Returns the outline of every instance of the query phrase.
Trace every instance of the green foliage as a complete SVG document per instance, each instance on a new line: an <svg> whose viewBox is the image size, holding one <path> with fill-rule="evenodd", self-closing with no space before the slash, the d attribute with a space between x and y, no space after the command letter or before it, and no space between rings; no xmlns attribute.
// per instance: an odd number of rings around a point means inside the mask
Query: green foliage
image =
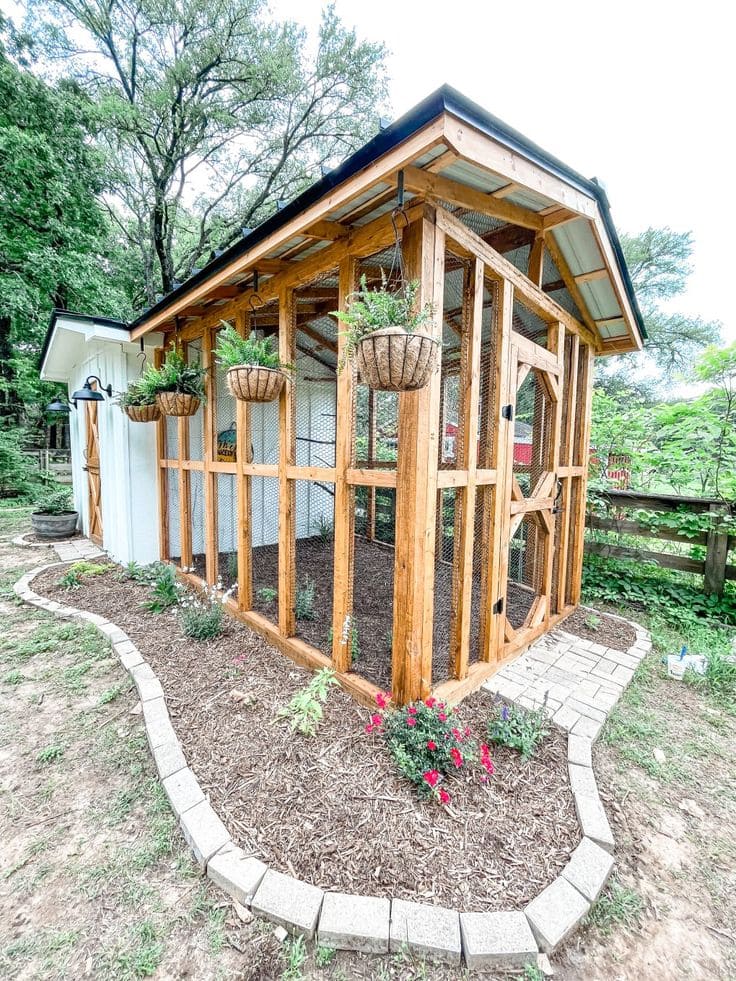
<svg viewBox="0 0 736 981"><path fill-rule="evenodd" d="M295 605L295 614L297 620L314 620L316 616L314 605L315 587L316 585L314 581L309 575L305 575L301 585L297 587Z"/></svg>
<svg viewBox="0 0 736 981"><path fill-rule="evenodd" d="M127 406L138 406L155 404L155 400L156 393L150 383L146 383L141 380L130 383L126 391L119 394L116 401L123 408Z"/></svg>
<svg viewBox="0 0 736 981"><path fill-rule="evenodd" d="M315 965L320 969L322 969L330 965L334 960L337 953L336 949L319 945L315 947L314 956Z"/></svg>
<svg viewBox="0 0 736 981"><path fill-rule="evenodd" d="M283 950L283 954L286 964L285 970L281 975L280 981L302 981L303 977L302 969L307 959L307 952L305 939L302 935L289 939L285 944Z"/></svg>
<svg viewBox="0 0 736 981"><path fill-rule="evenodd" d="M37 762L43 765L49 765L58 762L63 758L64 752L64 747L57 744L52 744L45 747L38 752L36 758Z"/></svg>
<svg viewBox="0 0 736 981"><path fill-rule="evenodd" d="M387 713L384 718L383 731L387 747L400 773L417 787L424 796L434 795L435 782L428 782L427 774L437 773L445 776L455 771L466 761L474 760L477 756L477 747L466 732L461 732L455 710L444 703L431 698L424 701L419 701Z"/></svg>
<svg viewBox="0 0 736 981"><path fill-rule="evenodd" d="M278 598L278 592L276 589L269 587L260 587L257 592L258 599L262 602L267 603L272 603Z"/></svg>
<svg viewBox="0 0 736 981"><path fill-rule="evenodd" d="M73 505L72 491L68 488L61 488L54 491L45 491L37 497L35 511L36 514L51 515L58 515L70 513L74 510Z"/></svg>
<svg viewBox="0 0 736 981"><path fill-rule="evenodd" d="M334 531L333 523L325 517L325 515L321 513L315 523L316 533L321 545L326 546L331 543Z"/></svg>
<svg viewBox="0 0 736 981"><path fill-rule="evenodd" d="M360 289L349 297L348 311L334 311L330 314L348 327L343 333L347 342L345 351L349 354L354 352L360 340L380 329L397 325L408 332L420 331L431 323L434 311L432 304L428 303L417 309L416 300L419 288L418 279L407 283L402 288L390 290L386 276L382 269L382 284L380 288L372 289L368 287L366 275L362 275L360 281Z"/></svg>
<svg viewBox="0 0 736 981"><path fill-rule="evenodd" d="M600 617L595 614L588 614L584 619L584 626L588 629L594 632L598 630L600 626L602 621Z"/></svg>
<svg viewBox="0 0 736 981"><path fill-rule="evenodd" d="M178 602L180 591L179 584L176 577L176 572L173 566L161 563L155 570L151 584L152 588L151 598L143 603L143 608L150 612L160 613L166 611Z"/></svg>
<svg viewBox="0 0 736 981"><path fill-rule="evenodd" d="M495 704L493 714L489 720L487 730L489 740L498 745L506 746L520 752L524 759L529 759L543 739L549 734L549 717L545 706L535 710L527 710L514 704Z"/></svg>
<svg viewBox="0 0 736 981"><path fill-rule="evenodd" d="M706 670L704 675L700 675L693 672L687 672L686 677L689 682L704 689L717 701L727 706L736 707L736 655L723 653L717 649L706 650Z"/></svg>
<svg viewBox="0 0 736 981"><path fill-rule="evenodd" d="M108 572L108 566L89 562L85 560L81 560L72 564L58 580L58 584L68 590L72 590L81 587L85 579Z"/></svg>
<svg viewBox="0 0 736 981"><path fill-rule="evenodd" d="M644 901L638 893L613 879L608 885L605 891L593 906L586 918L586 922L597 927L604 936L609 936L615 928L622 927L633 928L639 924L644 910Z"/></svg>
<svg viewBox="0 0 736 981"><path fill-rule="evenodd" d="M289 719L291 729L308 736L314 735L323 716L323 706L327 699L330 687L337 684L334 671L329 668L324 668L317 672L305 688L297 692L286 707L279 710L278 716Z"/></svg>
<svg viewBox="0 0 736 981"><path fill-rule="evenodd" d="M232 325L225 324L224 328L218 334L215 352L216 361L222 367L226 369L241 365L261 366L267 368L285 370L293 366L281 364L276 346L276 341L273 335L259 339L255 333L251 332L248 338L242 337Z"/></svg>
<svg viewBox="0 0 736 981"><path fill-rule="evenodd" d="M24 429L10 428L0 420L0 497L20 497L26 499L32 498L37 494L43 478L34 462L23 453L23 446L27 435Z"/></svg>
<svg viewBox="0 0 736 981"><path fill-rule="evenodd" d="M199 363L189 364L178 350L173 349L168 352L162 365L158 369L150 365L137 383L138 391L155 400L155 395L160 392L174 392L191 395L200 399L204 399L204 382L205 372Z"/></svg>
<svg viewBox="0 0 736 981"><path fill-rule="evenodd" d="M182 593L178 599L180 624L185 635L194 640L201 641L213 639L222 633L224 612L222 600L218 594L217 587L203 587L198 593L188 592Z"/></svg>

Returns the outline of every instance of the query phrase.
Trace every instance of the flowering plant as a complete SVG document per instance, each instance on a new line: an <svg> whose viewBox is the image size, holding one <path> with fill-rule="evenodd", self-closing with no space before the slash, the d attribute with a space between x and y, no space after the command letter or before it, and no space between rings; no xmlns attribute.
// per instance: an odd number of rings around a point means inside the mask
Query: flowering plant
<svg viewBox="0 0 736 981"><path fill-rule="evenodd" d="M178 601L180 622L185 635L196 640L206 640L214 638L222 632L223 626L223 607L235 586L223 593L223 582L219 580L214 586L205 586L197 593L183 591L179 593Z"/></svg>
<svg viewBox="0 0 736 981"><path fill-rule="evenodd" d="M497 703L494 712L488 723L488 737L490 741L519 751L524 759L530 758L538 745L549 733L548 718L546 704L535 710L526 710L513 704Z"/></svg>
<svg viewBox="0 0 736 981"><path fill-rule="evenodd" d="M467 727L460 727L454 708L432 697L392 711L385 711L389 706L391 696L380 692L376 697L378 708L384 711L372 714L366 732L380 731L400 773L414 784L422 795L435 797L442 805L450 802L450 795L442 784L445 778L462 770L466 766L479 762L486 772L480 779L486 780L488 775L493 773L493 764L486 744L479 746Z"/></svg>

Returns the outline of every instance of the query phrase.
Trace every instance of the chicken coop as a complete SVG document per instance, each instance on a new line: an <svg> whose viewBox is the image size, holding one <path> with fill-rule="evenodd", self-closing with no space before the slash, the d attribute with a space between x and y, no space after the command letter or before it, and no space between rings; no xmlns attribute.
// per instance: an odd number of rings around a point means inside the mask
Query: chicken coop
<svg viewBox="0 0 736 981"><path fill-rule="evenodd" d="M206 368L206 398L196 415L155 422L155 487L147 487L152 508L157 494L159 553L192 582L221 583L232 613L301 665L334 668L340 683L358 699L372 702L376 691L390 689L399 704L431 694L457 701L573 611L580 598L594 357L640 349L643 326L604 191L447 86L373 138L371 142L124 328L128 344L154 343L158 362L172 346ZM419 302L433 304L432 335L442 343L438 364L424 389L396 393L368 388L358 375L333 311L346 310L362 276L370 286L391 266L397 232L407 277L419 282ZM294 367L277 401L257 405L233 399L212 353L224 324L276 339L281 360Z"/></svg>

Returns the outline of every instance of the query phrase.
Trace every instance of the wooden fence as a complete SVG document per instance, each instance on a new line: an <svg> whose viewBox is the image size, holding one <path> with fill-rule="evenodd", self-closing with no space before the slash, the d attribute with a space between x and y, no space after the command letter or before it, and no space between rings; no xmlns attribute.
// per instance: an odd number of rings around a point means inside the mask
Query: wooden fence
<svg viewBox="0 0 736 981"><path fill-rule="evenodd" d="M587 528L641 537L701 546L705 548L705 560L649 549L612 544L607 542L587 541L586 552L606 557L656 562L661 567L703 575L705 592L722 596L726 580L736 580L736 565L728 564L729 550L736 545L736 537L716 528L688 534L662 527L652 527L627 517L616 517L615 512L642 510L658 513L674 512L698 514L709 513L715 516L728 516L731 512L729 504L718 500L610 489L603 499L609 506L609 515L588 513L586 521Z"/></svg>

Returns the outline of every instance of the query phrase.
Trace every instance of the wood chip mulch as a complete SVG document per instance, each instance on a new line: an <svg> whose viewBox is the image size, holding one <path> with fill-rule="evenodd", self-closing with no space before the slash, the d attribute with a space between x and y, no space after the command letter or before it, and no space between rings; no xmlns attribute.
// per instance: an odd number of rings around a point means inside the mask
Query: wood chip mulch
<svg viewBox="0 0 736 981"><path fill-rule="evenodd" d="M309 738L295 734L277 713L311 677L244 625L228 617L222 636L201 644L183 636L175 613L151 614L140 607L150 590L121 578L115 566L107 574L90 577L81 588L69 592L57 585L59 571L53 568L35 579L33 588L42 595L104 615L127 632L161 680L173 722L192 770L237 844L275 868L327 889L410 899L475 911L522 908L558 875L581 838L567 776L566 738L555 729L530 762L503 748L494 749L495 775L482 785L476 772L447 782L453 801L448 809L420 798L395 770L379 735L365 735L368 712L337 688L331 691L317 736ZM482 739L491 707L491 697L482 691L463 701L458 718ZM248 696L239 701L233 689Z"/></svg>

